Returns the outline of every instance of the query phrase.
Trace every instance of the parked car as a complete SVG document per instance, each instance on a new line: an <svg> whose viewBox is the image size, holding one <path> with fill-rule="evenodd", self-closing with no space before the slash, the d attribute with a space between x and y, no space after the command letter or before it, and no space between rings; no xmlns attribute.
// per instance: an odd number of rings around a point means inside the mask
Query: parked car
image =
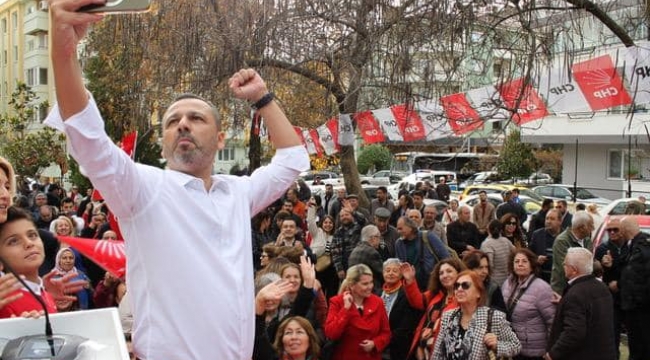
<svg viewBox="0 0 650 360"><path fill-rule="evenodd" d="M459 184L459 190L464 190L467 186L480 184L484 184L489 182L491 178L495 177L497 173L493 171L486 171L484 172L478 172L472 175L463 182Z"/></svg>
<svg viewBox="0 0 650 360"><path fill-rule="evenodd" d="M622 218L625 216L619 215L608 215L603 218L603 222L600 227L599 227L593 240L593 249L596 249L600 244L605 243L609 241L609 234L605 230L610 219L615 218ZM633 216L638 220L640 230L644 233L650 235L650 215L627 215L629 216Z"/></svg>
<svg viewBox="0 0 650 360"><path fill-rule="evenodd" d="M318 176L323 184L333 184L331 185L343 184L343 177L338 174L334 172L328 171L307 171L303 172L299 175L308 185L312 185L315 178Z"/></svg>
<svg viewBox="0 0 650 360"><path fill-rule="evenodd" d="M548 174L544 173L533 173L527 178L516 178L513 182L517 184L536 185L540 185L551 184L554 182L552 177Z"/></svg>
<svg viewBox="0 0 650 360"><path fill-rule="evenodd" d="M638 201L638 198L622 198L614 200L607 205L601 208L599 212L604 217L608 215L624 215L628 204L633 201ZM645 205L645 214L650 216L650 201L646 200Z"/></svg>
<svg viewBox="0 0 650 360"><path fill-rule="evenodd" d="M482 185L475 185L469 186L463 190L458 200L462 200L466 197L472 195L478 195L479 192L484 190L489 194L502 194L504 191L509 190L516 188L518 189L521 195L534 199L539 202L543 202L544 198L527 188L519 187L514 185L502 184L486 184Z"/></svg>
<svg viewBox="0 0 650 360"><path fill-rule="evenodd" d="M456 191L458 189L457 176L455 172L446 171L424 170L418 170L417 172L409 175L403 178L398 187L398 191L405 189L409 191L414 190L416 182L421 182L428 181L435 187L439 183L440 177L444 176L447 179L446 182L450 187L452 191Z"/></svg>
<svg viewBox="0 0 650 360"><path fill-rule="evenodd" d="M387 185L399 183L404 177L408 176L408 174L389 170L381 170L369 176L362 176L360 180L361 180L361 184L380 185L388 186Z"/></svg>
<svg viewBox="0 0 650 360"><path fill-rule="evenodd" d="M553 184L555 185L548 185L538 186L532 189L533 192L543 197L555 200L560 200L573 201L573 186L571 185ZM575 195L575 202L594 203L600 206L608 205L611 201L611 200L596 196L586 189L581 187L577 187L577 191Z"/></svg>

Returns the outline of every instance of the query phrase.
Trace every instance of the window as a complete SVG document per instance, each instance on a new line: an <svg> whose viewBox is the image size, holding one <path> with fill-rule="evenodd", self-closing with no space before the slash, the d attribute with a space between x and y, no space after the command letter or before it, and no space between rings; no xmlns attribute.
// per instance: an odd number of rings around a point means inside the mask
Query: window
<svg viewBox="0 0 650 360"><path fill-rule="evenodd" d="M26 78L26 82L28 86L43 85L47 85L48 81L48 68L42 68L34 67L36 68L31 68L27 70Z"/></svg>
<svg viewBox="0 0 650 360"><path fill-rule="evenodd" d="M7 31L7 22L6 18L3 18L0 22L0 26L1 28L3 33L6 33Z"/></svg>
<svg viewBox="0 0 650 360"><path fill-rule="evenodd" d="M35 85L36 79L35 80L36 72L33 70L37 70L34 68L27 70L26 78L26 82L28 86L32 86Z"/></svg>
<svg viewBox="0 0 650 360"><path fill-rule="evenodd" d="M18 47L19 46L15 45L13 47L13 58L14 62L17 62L18 60Z"/></svg>
<svg viewBox="0 0 650 360"><path fill-rule="evenodd" d="M230 148L224 148L218 152L218 160L223 161L233 161L235 158L234 153L235 153L234 149Z"/></svg>
<svg viewBox="0 0 650 360"><path fill-rule="evenodd" d="M16 11L11 14L12 23L12 27L13 29L17 29L18 25L18 20Z"/></svg>
<svg viewBox="0 0 650 360"><path fill-rule="evenodd" d="M38 47L40 49L47 49L48 47L48 34L46 33L40 33L37 35Z"/></svg>
<svg viewBox="0 0 650 360"><path fill-rule="evenodd" d="M48 83L48 69L46 68L39 68L39 84L42 85L47 85Z"/></svg>
<svg viewBox="0 0 650 360"><path fill-rule="evenodd" d="M645 177L644 176L643 172L650 167L650 159L646 151L639 149L633 149L630 156L628 156L628 149L612 149L608 151L607 167L608 171L607 175L608 178L619 179L626 179L628 174L632 179Z"/></svg>
<svg viewBox="0 0 650 360"><path fill-rule="evenodd" d="M27 51L33 51L35 49L34 40L29 40L27 43Z"/></svg>

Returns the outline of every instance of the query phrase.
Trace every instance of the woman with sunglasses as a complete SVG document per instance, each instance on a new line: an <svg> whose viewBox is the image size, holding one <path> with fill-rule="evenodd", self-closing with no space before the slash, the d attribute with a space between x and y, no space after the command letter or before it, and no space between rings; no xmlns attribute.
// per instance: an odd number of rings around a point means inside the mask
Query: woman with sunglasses
<svg viewBox="0 0 650 360"><path fill-rule="evenodd" d="M512 213L507 213L501 217L500 221L503 227L502 234L505 237L517 248L527 248L527 240L521 228L520 223L516 215Z"/></svg>
<svg viewBox="0 0 650 360"><path fill-rule="evenodd" d="M517 249L512 253L508 265L511 274L503 285L503 293L507 307L506 315L522 345L521 353L513 359L518 360L541 360L546 352L547 339L555 316L555 305L551 302L552 292L550 285L537 276L540 266L537 261L537 256L531 251L527 249Z"/></svg>
<svg viewBox="0 0 650 360"><path fill-rule="evenodd" d="M444 313L442 319L441 329L435 344L434 354L431 359L452 359L483 360L488 359L488 351L494 351L496 357L511 357L517 355L521 349L521 345L516 335L510 327L504 313L484 306L486 295L481 279L475 271L467 270L460 273L457 280L454 284L454 294L459 305L458 309Z"/></svg>
<svg viewBox="0 0 650 360"><path fill-rule="evenodd" d="M491 278L491 272L490 261L488 255L482 251L478 250L471 250L463 256L462 260L467 269L475 271L480 277L487 292L487 296L485 306L491 307L491 308L505 312L506 306L500 286L495 283Z"/></svg>
<svg viewBox="0 0 650 360"><path fill-rule="evenodd" d="M407 359L412 360L428 359L433 350L441 319L443 313L450 310L456 309L458 305L454 296L453 287L459 273L464 270L464 266L458 259L448 258L438 262L430 275L428 289L425 293L421 293L415 280L415 267L405 262L400 267L403 278L404 286L408 302L415 309L425 311L416 329Z"/></svg>

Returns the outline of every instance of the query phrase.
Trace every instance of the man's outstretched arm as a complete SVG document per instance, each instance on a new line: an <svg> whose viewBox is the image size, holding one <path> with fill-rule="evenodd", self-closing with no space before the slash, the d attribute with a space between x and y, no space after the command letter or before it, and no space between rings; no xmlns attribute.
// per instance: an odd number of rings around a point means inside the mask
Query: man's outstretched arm
<svg viewBox="0 0 650 360"><path fill-rule="evenodd" d="M83 81L80 63L77 58L77 45L87 32L88 26L102 19L102 15L77 12L80 7L91 4L103 4L105 0L49 0L51 19L51 56L53 67L57 101L60 111L61 117L65 120L84 109L89 101Z"/></svg>

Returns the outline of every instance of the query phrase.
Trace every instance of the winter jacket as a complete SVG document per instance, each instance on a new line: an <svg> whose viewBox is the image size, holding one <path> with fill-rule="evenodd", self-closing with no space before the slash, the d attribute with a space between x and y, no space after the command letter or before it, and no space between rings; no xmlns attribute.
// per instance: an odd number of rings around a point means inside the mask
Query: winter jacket
<svg viewBox="0 0 650 360"><path fill-rule="evenodd" d="M541 357L545 354L549 332L552 325L555 312L555 305L551 302L552 292L550 285L540 278L533 275L529 276L518 288L518 278L512 275L503 283L502 292L511 316L511 324L522 346L521 355L529 357ZM525 289L525 290L515 305L513 300L518 296L520 289Z"/></svg>

